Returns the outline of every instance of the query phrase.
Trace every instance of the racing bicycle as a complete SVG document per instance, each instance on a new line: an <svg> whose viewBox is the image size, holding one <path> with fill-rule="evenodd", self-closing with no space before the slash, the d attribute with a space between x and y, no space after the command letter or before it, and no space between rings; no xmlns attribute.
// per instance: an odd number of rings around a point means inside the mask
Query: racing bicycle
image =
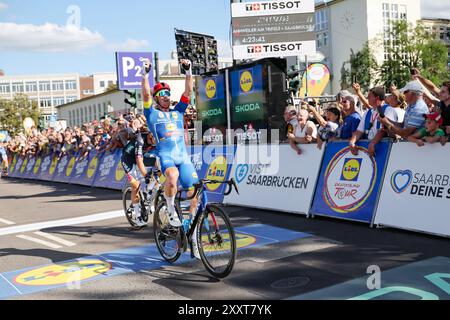
<svg viewBox="0 0 450 320"><path fill-rule="evenodd" d="M185 199L181 198L182 193L189 190L182 190L177 193L176 210L182 222L182 227L174 227L170 225L167 210L167 205L165 199L160 201L155 211L153 224L155 241L158 249L161 255L167 262L172 263L176 262L189 246L192 260L194 257L194 249L193 236L197 240L199 255L205 267L210 274L217 278L225 278L230 274L234 266L237 255L236 237L234 229L228 216L225 211L215 204L208 203L207 188L208 185L228 184L228 190L223 194L228 195L232 192L233 187L239 195L239 192L234 179L227 181L218 181L205 179L194 185L195 189L193 196ZM196 197L198 201L198 209L195 215L192 219L184 219L181 209L180 202L194 199Z"/></svg>
<svg viewBox="0 0 450 320"><path fill-rule="evenodd" d="M160 177L161 171L153 169L150 175L150 181L145 182L145 178L139 179L140 184L139 188L138 195L140 202L141 216L143 220L147 223L149 219L149 216L153 214L159 202L164 199L164 186L160 182ZM131 197L131 186L127 185L124 189L122 193L122 198L125 215L130 225L134 228L138 228L133 218L134 209L132 204ZM151 185L154 185L153 189L149 189Z"/></svg>

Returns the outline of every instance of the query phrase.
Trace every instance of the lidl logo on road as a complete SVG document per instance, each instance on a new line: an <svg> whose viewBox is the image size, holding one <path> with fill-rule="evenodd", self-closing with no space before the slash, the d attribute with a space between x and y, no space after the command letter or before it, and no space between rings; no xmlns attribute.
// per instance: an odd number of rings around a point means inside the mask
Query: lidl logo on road
<svg viewBox="0 0 450 320"><path fill-rule="evenodd" d="M15 283L28 286L46 286L67 284L92 278L103 274L112 269L112 267L110 263L99 260L84 260L80 261L76 261L67 263L51 265L33 270L23 273L15 278Z"/></svg>
<svg viewBox="0 0 450 320"><path fill-rule="evenodd" d="M224 241L220 244L215 243L215 242L211 244L210 240L207 235L202 236L202 240L203 246L205 252L215 252L226 251L230 250L231 244L229 234L225 233L226 234L222 234L222 239ZM240 249L251 246L257 242L257 240L255 237L245 234L236 234L236 244L238 249Z"/></svg>

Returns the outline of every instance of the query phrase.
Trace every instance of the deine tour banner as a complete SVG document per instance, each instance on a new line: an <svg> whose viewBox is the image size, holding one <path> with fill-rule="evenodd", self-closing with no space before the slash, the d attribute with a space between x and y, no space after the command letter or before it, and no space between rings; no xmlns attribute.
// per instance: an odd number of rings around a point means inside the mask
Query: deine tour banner
<svg viewBox="0 0 450 320"><path fill-rule="evenodd" d="M353 155L347 142L334 142L328 144L325 153L322 165L311 211L312 214L316 215L333 217L341 219L371 223L373 219L376 204L382 183L383 175L386 165L390 147L390 143L386 142L380 142L376 148L376 158L371 157L368 152L368 142L362 142L358 144L358 155Z"/></svg>

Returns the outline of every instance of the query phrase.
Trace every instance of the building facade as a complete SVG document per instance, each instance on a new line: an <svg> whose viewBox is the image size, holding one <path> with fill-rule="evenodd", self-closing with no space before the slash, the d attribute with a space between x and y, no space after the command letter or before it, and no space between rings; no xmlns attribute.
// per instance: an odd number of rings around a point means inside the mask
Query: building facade
<svg viewBox="0 0 450 320"><path fill-rule="evenodd" d="M341 70L345 62L349 60L352 48L355 53L362 49L366 42L377 40L377 44L371 47L379 64L383 63L387 56L384 44L391 40L388 35L393 21L404 20L414 25L421 19L421 0L334 0L326 2L316 3L316 40L317 50L325 57L322 62L328 66L332 74L332 78L325 94L337 94L340 90ZM304 62L304 58L300 57L301 62Z"/></svg>
<svg viewBox="0 0 450 320"><path fill-rule="evenodd" d="M69 103L91 96L105 92L108 86L117 82L116 73L101 73L92 75L87 77L83 77L76 73L71 74L8 76L0 76L0 99L12 100L16 94L26 94L31 101L36 101L44 118L44 123L48 122L52 114L56 114L56 107Z"/></svg>

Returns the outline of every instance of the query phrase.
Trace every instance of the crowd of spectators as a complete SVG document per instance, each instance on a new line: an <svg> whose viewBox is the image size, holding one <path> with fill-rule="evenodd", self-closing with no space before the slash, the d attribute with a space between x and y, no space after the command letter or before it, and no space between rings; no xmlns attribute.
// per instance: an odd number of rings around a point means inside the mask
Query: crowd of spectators
<svg viewBox="0 0 450 320"><path fill-rule="evenodd" d="M301 144L317 143L320 150L324 142L339 140L349 140L349 146L354 154L358 154L357 142L362 139L370 141L368 150L371 155L376 155L376 145L384 138L414 142L421 147L428 143L440 143L445 146L450 137L450 80L438 87L429 80L420 75L419 71L415 69L411 81L403 88L399 89L393 85L387 90L383 87L375 87L369 90L367 98L363 93L358 83L353 84L354 95L347 90L340 91L336 102L317 105L317 101L307 100L302 100L299 107L289 106L285 111L284 117L287 125L286 140L297 154L302 155Z"/></svg>

